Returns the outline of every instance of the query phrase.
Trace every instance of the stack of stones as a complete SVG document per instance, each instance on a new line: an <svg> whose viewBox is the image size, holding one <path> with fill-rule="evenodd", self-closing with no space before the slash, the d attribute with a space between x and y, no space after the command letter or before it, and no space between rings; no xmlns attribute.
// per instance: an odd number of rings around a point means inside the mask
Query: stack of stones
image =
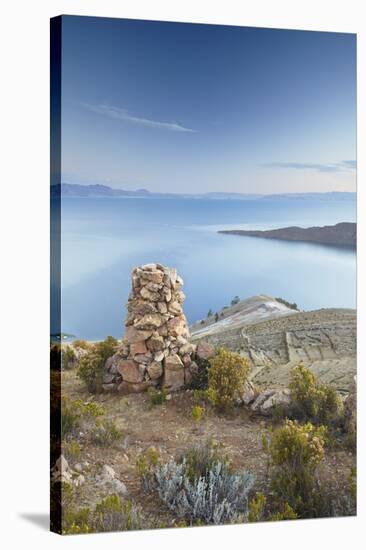
<svg viewBox="0 0 366 550"><path fill-rule="evenodd" d="M185 297L182 291L183 281L177 274L176 269L157 264L148 264L134 269L132 273L132 290L127 303L128 313L126 321L125 339L116 354L107 360L104 389L116 389L124 393L139 392L156 385L163 387L170 391L178 390L190 382L192 375L197 366L192 359L196 346L190 342L190 336L186 318L183 312L183 302Z"/></svg>

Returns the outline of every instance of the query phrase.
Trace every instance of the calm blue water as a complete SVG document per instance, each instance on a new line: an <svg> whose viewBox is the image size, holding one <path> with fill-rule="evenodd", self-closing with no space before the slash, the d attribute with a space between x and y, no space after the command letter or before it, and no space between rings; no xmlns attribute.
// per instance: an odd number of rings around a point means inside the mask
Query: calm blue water
<svg viewBox="0 0 366 550"><path fill-rule="evenodd" d="M332 224L342 221L355 221L356 206L354 201L286 199L238 201L139 199L70 199L62 199L62 331L74 334L79 338L98 339L108 335L121 336L126 312L125 307L130 287L130 273L133 266L153 262L176 266L184 281L185 311L190 322L205 317L210 308L215 311L228 304L234 295L244 298L261 293L282 297L295 302L304 310L325 307L355 307L356 285L356 256L354 251L302 243L293 243L217 234L217 230L232 228L264 229L296 225L304 226Z"/></svg>

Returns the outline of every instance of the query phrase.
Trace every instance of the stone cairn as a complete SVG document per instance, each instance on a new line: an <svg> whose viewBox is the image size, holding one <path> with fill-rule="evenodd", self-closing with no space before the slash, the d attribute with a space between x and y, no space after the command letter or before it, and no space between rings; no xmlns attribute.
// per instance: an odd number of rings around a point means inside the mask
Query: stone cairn
<svg viewBox="0 0 366 550"><path fill-rule="evenodd" d="M183 281L177 274L176 269L157 264L149 264L136 268L132 271L132 288L127 305L128 313L125 323L125 337L116 354L106 361L103 389L107 391L116 390L125 393L144 391L152 386L160 386L169 391L176 391L188 384L197 366L193 359L197 347L190 342L190 334L186 318L183 312L183 304L185 297L182 291Z"/></svg>

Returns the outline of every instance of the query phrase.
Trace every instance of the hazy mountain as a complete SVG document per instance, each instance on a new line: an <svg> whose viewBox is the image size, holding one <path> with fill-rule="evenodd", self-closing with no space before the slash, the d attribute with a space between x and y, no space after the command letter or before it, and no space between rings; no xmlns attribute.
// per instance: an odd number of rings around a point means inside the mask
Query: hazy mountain
<svg viewBox="0 0 366 550"><path fill-rule="evenodd" d="M131 198L164 198L168 199L172 198L191 199L197 198L215 200L270 200L282 198L291 199L301 199L318 198L326 200L330 198L340 200L355 200L356 193L337 192L325 193L295 193L268 195L226 192L211 192L198 194L178 193L164 193L152 192L145 189L139 189L132 191L121 189L115 189L102 184L84 185L63 183L59 184L51 185L51 197L95 197L106 198L110 197Z"/></svg>

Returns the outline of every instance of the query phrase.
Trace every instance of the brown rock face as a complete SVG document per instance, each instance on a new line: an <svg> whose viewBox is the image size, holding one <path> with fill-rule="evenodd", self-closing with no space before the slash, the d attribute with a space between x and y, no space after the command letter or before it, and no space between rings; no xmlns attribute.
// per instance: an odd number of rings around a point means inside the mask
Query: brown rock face
<svg viewBox="0 0 366 550"><path fill-rule="evenodd" d="M155 380L161 377L163 370L162 363L160 362L154 361L147 367L147 371L149 375L152 380Z"/></svg>
<svg viewBox="0 0 366 550"><path fill-rule="evenodd" d="M108 360L107 377L109 389L116 386L121 393L127 393L143 391L152 385L158 384L172 391L180 389L191 380L191 373L190 368L192 361L191 355L195 350L195 346L190 343L190 336L186 318L183 312L184 295L182 291L183 280L179 277L175 268L166 267L160 264L147 264L132 271L132 287L127 306L128 312L126 320L125 338L121 347L115 355Z"/></svg>
<svg viewBox="0 0 366 550"><path fill-rule="evenodd" d="M183 364L181 360L177 354L166 356L165 363L164 377L163 386L172 391L180 389L185 383L185 369Z"/></svg>
<svg viewBox="0 0 366 550"><path fill-rule="evenodd" d="M152 334L152 331L147 331L137 330L135 327L131 326L127 326L126 329L125 334L126 340L127 340L129 344L135 343L147 340Z"/></svg>
<svg viewBox="0 0 366 550"><path fill-rule="evenodd" d="M147 352L148 350L145 341L139 341L141 342L131 343L130 348L130 352L132 356L134 356L138 354L143 354Z"/></svg>
<svg viewBox="0 0 366 550"><path fill-rule="evenodd" d="M143 381L143 377L139 368L139 366L136 362L131 359L127 359L125 360L121 360L118 364L118 370L121 375L123 380L127 382L134 383L138 383Z"/></svg>
<svg viewBox="0 0 366 550"><path fill-rule="evenodd" d="M196 354L199 359L202 359L207 360L214 357L215 353L215 349L213 345L203 341L197 345Z"/></svg>

